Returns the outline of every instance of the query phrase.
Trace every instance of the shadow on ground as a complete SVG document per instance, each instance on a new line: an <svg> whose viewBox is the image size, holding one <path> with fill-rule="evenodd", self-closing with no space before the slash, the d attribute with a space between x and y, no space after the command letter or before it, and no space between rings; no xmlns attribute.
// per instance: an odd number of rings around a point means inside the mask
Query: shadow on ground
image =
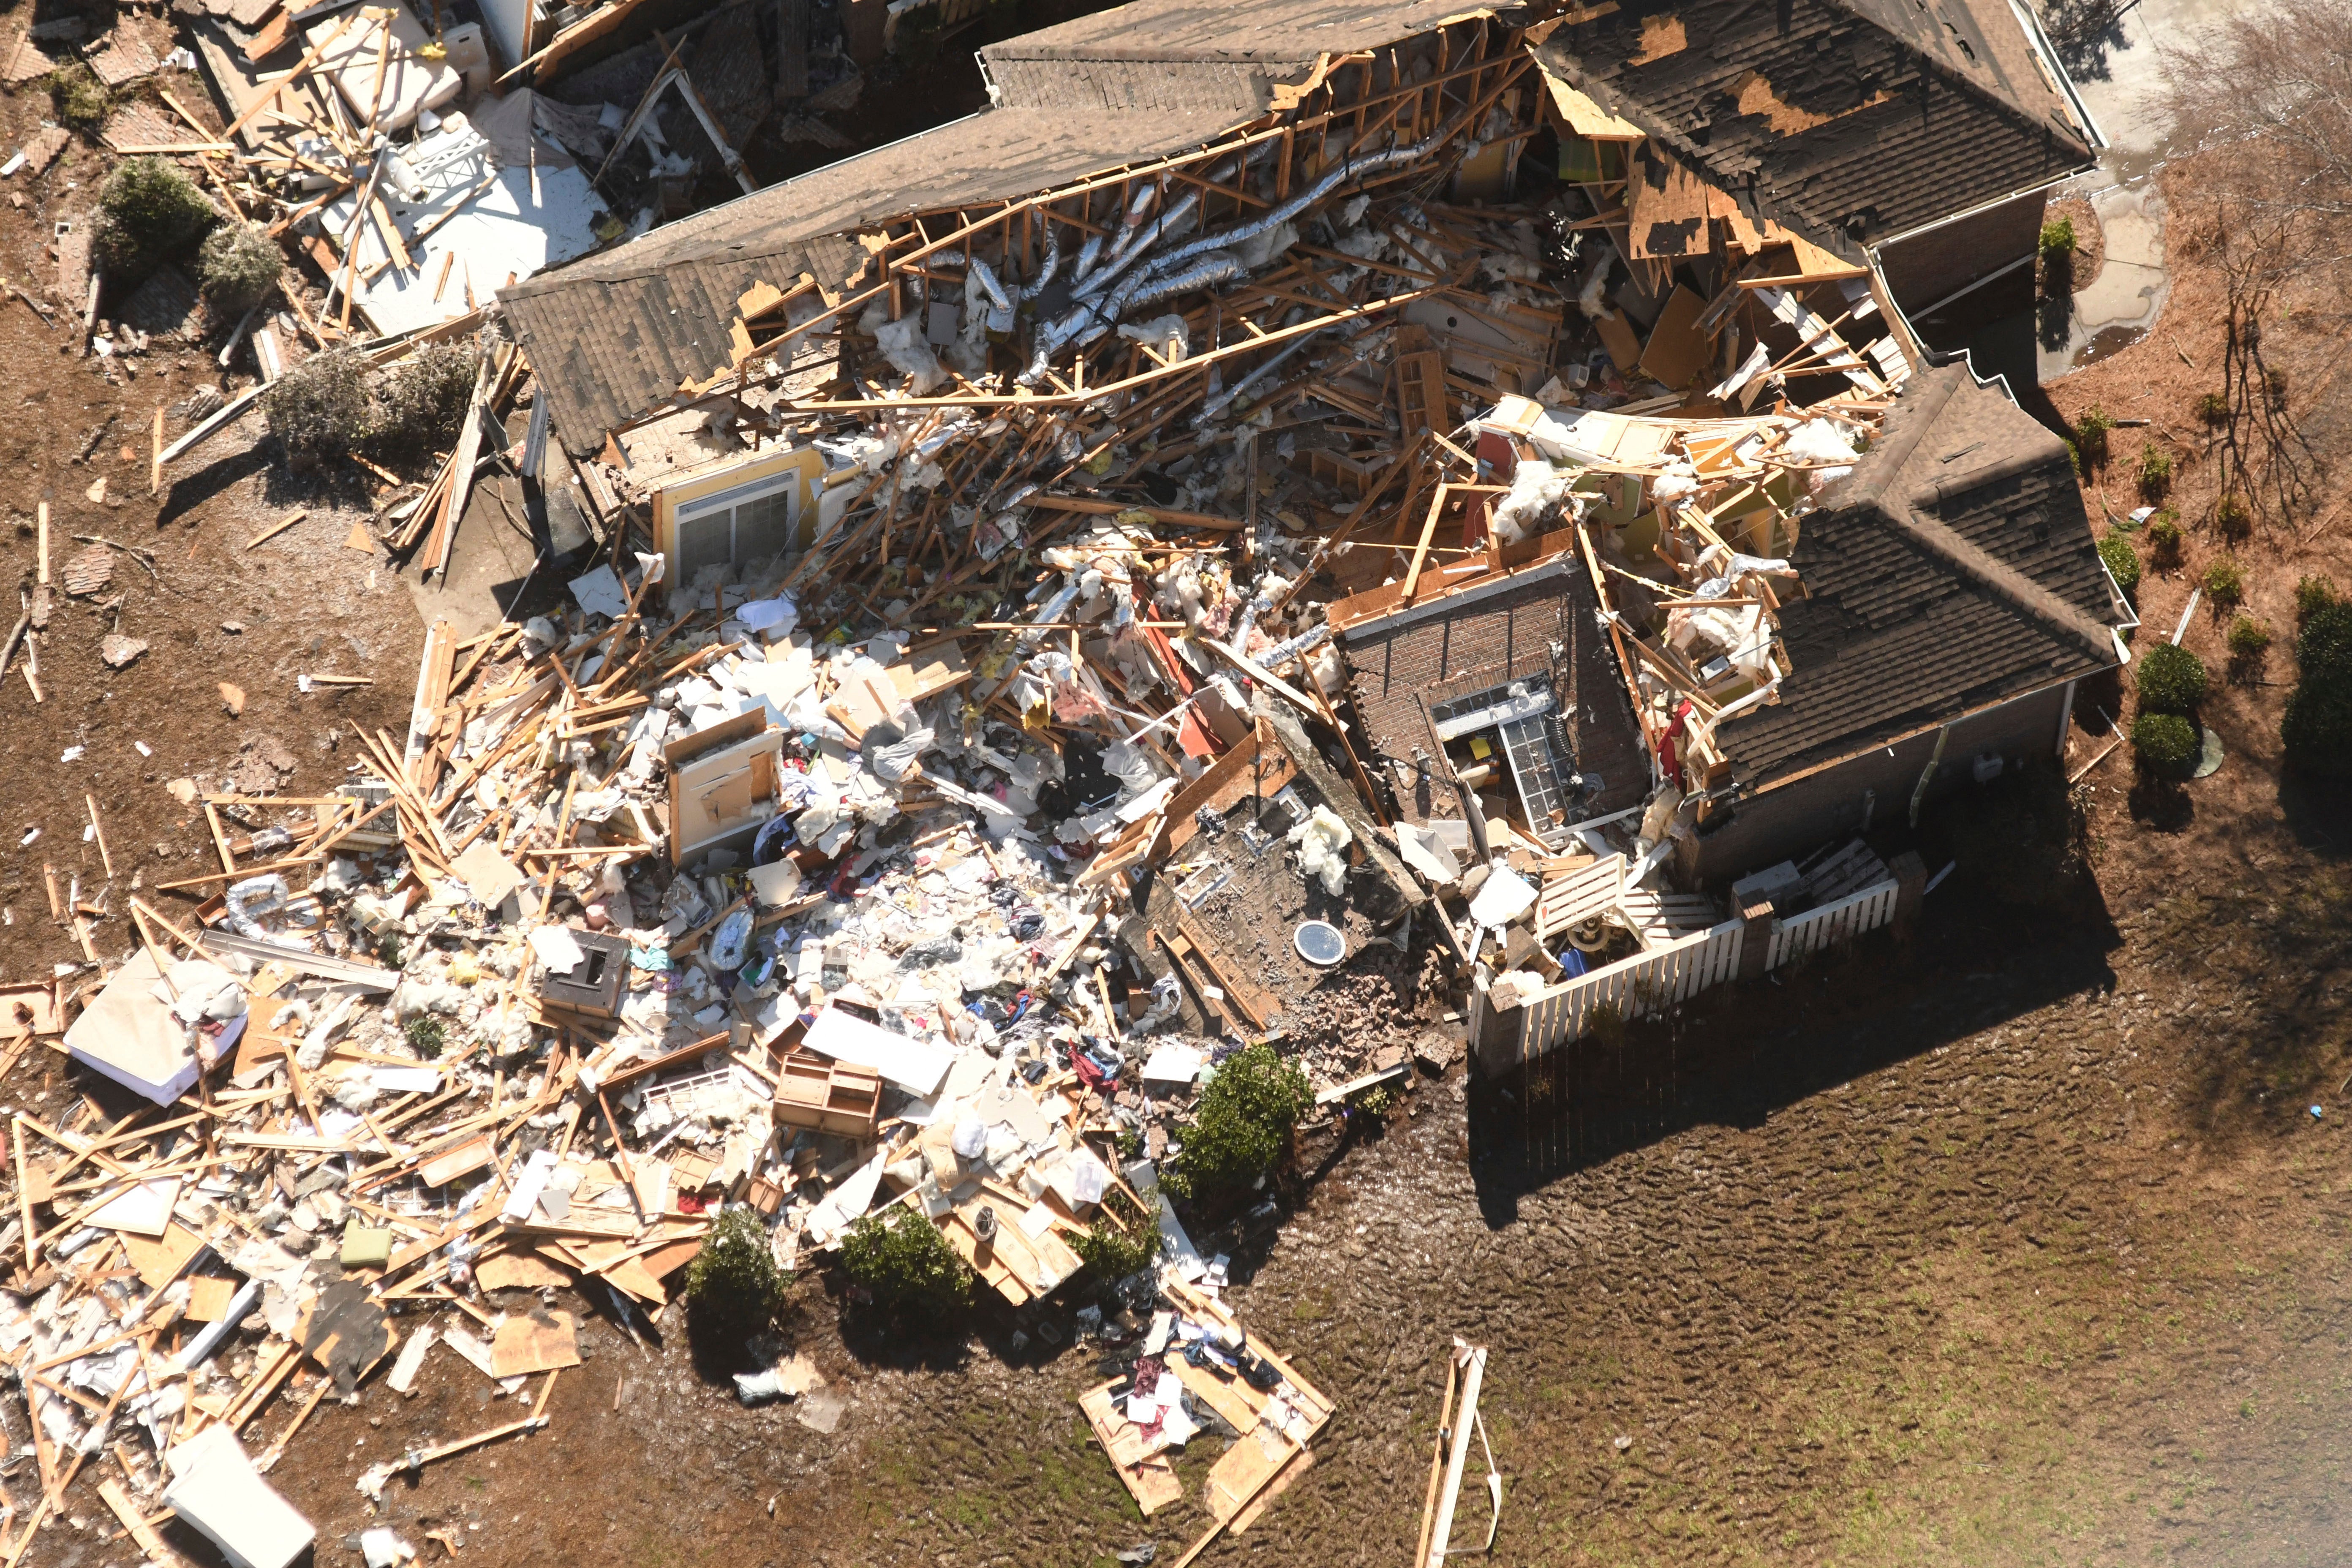
<svg viewBox="0 0 2352 1568"><path fill-rule="evenodd" d="M1497 1228L1516 1222L1519 1198L1570 1173L1701 1124L1759 1128L1773 1112L1829 1088L2031 1013L2068 995L2114 985L2108 956L2122 942L2095 889L2062 910L2021 911L1957 877L1932 896L1908 942L1884 930L1755 982L1719 985L1664 1014L1614 1026L1503 1074L1472 1073L1467 1101L1471 1164L1486 1221Z"/></svg>

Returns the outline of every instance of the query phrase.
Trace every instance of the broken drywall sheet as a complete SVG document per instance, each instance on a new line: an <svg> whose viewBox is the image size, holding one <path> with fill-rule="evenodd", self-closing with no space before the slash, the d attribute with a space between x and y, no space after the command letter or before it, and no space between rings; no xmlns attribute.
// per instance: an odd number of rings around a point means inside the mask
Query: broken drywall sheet
<svg viewBox="0 0 2352 1568"><path fill-rule="evenodd" d="M411 265L396 265L374 220L362 226L354 242L361 279L354 299L380 331L412 331L463 315L501 288L595 248L595 224L607 209L584 172L560 146L533 129L526 95L485 100L472 116L448 113L435 130L400 152L378 191L401 234ZM346 194L324 209L327 232L339 235L350 230L354 195Z"/></svg>

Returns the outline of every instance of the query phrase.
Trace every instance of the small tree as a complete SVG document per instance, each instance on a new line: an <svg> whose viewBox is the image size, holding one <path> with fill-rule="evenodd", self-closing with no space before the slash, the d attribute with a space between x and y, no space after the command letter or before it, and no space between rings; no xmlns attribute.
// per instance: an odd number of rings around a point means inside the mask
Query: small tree
<svg viewBox="0 0 2352 1568"><path fill-rule="evenodd" d="M218 221L218 215L199 188L168 161L159 155L131 158L117 167L101 187L92 232L93 247L106 274L128 281L142 279L159 266L188 254Z"/></svg>
<svg viewBox="0 0 2352 1568"><path fill-rule="evenodd" d="M855 1223L840 1240L839 1254L845 1275L872 1297L876 1307L893 1319L910 1324L936 1324L961 1313L970 1305L972 1279L971 1271L928 1218L902 1205L893 1205L879 1215L869 1215Z"/></svg>
<svg viewBox="0 0 2352 1568"><path fill-rule="evenodd" d="M2160 644L2140 658L2135 680L2142 711L2182 715L2192 713L2208 690L2209 678L2202 661L2190 651L2174 645Z"/></svg>
<svg viewBox="0 0 2352 1568"><path fill-rule="evenodd" d="M2071 258L2078 248L2078 237L2070 217L2063 216L2042 224L2040 232L2039 247L2042 257L2046 260L2063 257Z"/></svg>
<svg viewBox="0 0 2352 1568"><path fill-rule="evenodd" d="M734 1205L720 1213L686 1271L690 1328L697 1337L730 1346L766 1328L780 1307L790 1280L774 1258L767 1231L754 1210Z"/></svg>
<svg viewBox="0 0 2352 1568"><path fill-rule="evenodd" d="M2299 769L2327 777L2352 777L2352 603L2336 602L2322 606L2309 616L2296 640L2299 683L2290 697L2282 725L2282 739L2288 762Z"/></svg>
<svg viewBox="0 0 2352 1568"><path fill-rule="evenodd" d="M1282 1059L1270 1045L1257 1045L1240 1050L1223 1063L1202 1095L1174 1169L1162 1181L1180 1196L1198 1199L1218 1192L1249 1186L1274 1165L1293 1126L1313 1103L1313 1092L1304 1072L1294 1063Z"/></svg>
<svg viewBox="0 0 2352 1568"><path fill-rule="evenodd" d="M2109 458L2109 434L2114 427L2114 421L2097 405L2093 405L2084 411L2075 423L2074 442L2081 455L2083 468L2087 471L2105 468Z"/></svg>
<svg viewBox="0 0 2352 1568"><path fill-rule="evenodd" d="M2307 623L2315 614L2338 601L2338 592L2331 578L2324 574L2305 574L2296 584L2295 597L2298 627Z"/></svg>
<svg viewBox="0 0 2352 1568"><path fill-rule="evenodd" d="M2234 606L2242 601L2245 584L2243 567L2232 556L2222 556L2210 563L2203 576L2201 584L2208 598L2218 607L2226 608Z"/></svg>
<svg viewBox="0 0 2352 1568"><path fill-rule="evenodd" d="M2142 575L2142 564L2137 552L2126 538L2111 532L2100 542L2098 549L2101 559L2113 577L2117 588L2127 599L2136 603L2136 593Z"/></svg>
<svg viewBox="0 0 2352 1568"><path fill-rule="evenodd" d="M2217 501L2214 519L2216 531L2225 541L2235 543L2251 536L2252 522L2252 513L2242 497L2234 492L2225 492Z"/></svg>
<svg viewBox="0 0 2352 1568"><path fill-rule="evenodd" d="M243 221L221 225L206 237L198 252L198 279L205 299L217 317L236 317L260 305L277 287L284 262L276 244L261 227Z"/></svg>
<svg viewBox="0 0 2352 1568"><path fill-rule="evenodd" d="M2251 615L2241 614L2233 618L2226 635L2226 646L2234 661L2250 662L2265 653L2274 637L2269 623Z"/></svg>

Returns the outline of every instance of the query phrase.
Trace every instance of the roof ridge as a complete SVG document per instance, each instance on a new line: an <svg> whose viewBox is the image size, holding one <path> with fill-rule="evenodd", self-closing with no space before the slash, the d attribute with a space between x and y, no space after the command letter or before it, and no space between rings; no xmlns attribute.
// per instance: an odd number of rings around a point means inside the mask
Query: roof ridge
<svg viewBox="0 0 2352 1568"><path fill-rule="evenodd" d="M1984 100L2028 129L2060 135L2075 145L2086 159L2095 155L2077 135L2053 123L2047 117L2037 115L2012 98L2005 83L1980 79L1892 29L1864 8L1859 0L1819 0L1822 3L1877 30L1881 35L1906 50L1923 70L1932 69L1948 82Z"/></svg>

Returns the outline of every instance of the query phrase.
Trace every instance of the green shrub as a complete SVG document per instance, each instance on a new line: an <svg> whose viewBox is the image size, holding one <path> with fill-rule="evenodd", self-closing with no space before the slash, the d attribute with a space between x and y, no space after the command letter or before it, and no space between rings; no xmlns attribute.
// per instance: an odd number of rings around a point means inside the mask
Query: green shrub
<svg viewBox="0 0 2352 1568"><path fill-rule="evenodd" d="M2208 675L2202 661L2189 650L2171 644L2159 644L2140 658L2135 678L2142 711L2179 714L2192 713L2208 689Z"/></svg>
<svg viewBox="0 0 2352 1568"><path fill-rule="evenodd" d="M2160 510L2151 517L2147 526L2146 535L2153 561L2159 568L2176 565L2180 562L2183 533L2174 512L2169 508Z"/></svg>
<svg viewBox="0 0 2352 1568"><path fill-rule="evenodd" d="M2233 491L2222 495L2217 502L2214 520L2217 532L2227 542L2237 542L2248 537L2252 531L2252 514L2243 498Z"/></svg>
<svg viewBox="0 0 2352 1568"><path fill-rule="evenodd" d="M479 355L470 344L437 343L427 345L392 366L383 383L371 438L373 444L396 456L445 447L456 434L471 399Z"/></svg>
<svg viewBox="0 0 2352 1568"><path fill-rule="evenodd" d="M2142 574L2142 563L2127 539L2111 532L2098 545L2099 554L2118 588L2128 600L2134 600Z"/></svg>
<svg viewBox="0 0 2352 1568"><path fill-rule="evenodd" d="M75 130L93 132L100 127L112 108L110 92L85 64L75 62L52 70L45 80L53 110L59 123Z"/></svg>
<svg viewBox="0 0 2352 1568"><path fill-rule="evenodd" d="M2305 625L2319 611L2338 602L2337 589L2330 577L2324 574L2306 574L2298 580L2294 592L2298 626Z"/></svg>
<svg viewBox="0 0 2352 1568"><path fill-rule="evenodd" d="M2232 556L2222 556L2210 563L2202 576L2201 585L2207 597L2219 607L2232 607L2242 601L2245 586L2245 575L2242 566Z"/></svg>
<svg viewBox="0 0 2352 1568"><path fill-rule="evenodd" d="M2078 479L2087 477L2081 452L2073 440L2062 437L2062 444L2065 448L2071 465Z"/></svg>
<svg viewBox="0 0 2352 1568"><path fill-rule="evenodd" d="M93 250L107 276L128 282L141 279L160 266L187 255L218 221L218 214L198 187L168 161L159 155L128 159L114 170L100 189L92 232Z"/></svg>
<svg viewBox="0 0 2352 1568"><path fill-rule="evenodd" d="M2144 499L2152 501L2159 500L2168 491L2172 481L2173 467L2170 454L2163 447L2152 442L2142 447L2137 477L2137 487Z"/></svg>
<svg viewBox="0 0 2352 1568"><path fill-rule="evenodd" d="M2203 424L2217 426L2227 423L2230 416L2230 404L2226 395L2217 392L2201 394L2194 402L2193 414Z"/></svg>
<svg viewBox="0 0 2352 1568"><path fill-rule="evenodd" d="M1196 1198L1250 1185L1271 1168L1281 1153L1289 1131L1313 1103L1313 1093L1305 1074L1296 1064L1283 1060L1270 1046L1258 1044L1230 1056L1202 1091L1173 1170L1163 1175L1163 1183L1180 1196Z"/></svg>
<svg viewBox="0 0 2352 1568"><path fill-rule="evenodd" d="M2339 601L2322 605L2312 613L2298 636L2295 651L2301 678L2290 697L2282 725L2282 737L2288 762L2300 769L2332 777L2352 777L2352 604Z"/></svg>
<svg viewBox="0 0 2352 1568"><path fill-rule="evenodd" d="M268 433L277 439L292 467L303 471L348 454L365 443L371 432L370 404L365 384L365 357L349 349L320 353L299 363L268 387L260 401Z"/></svg>
<svg viewBox="0 0 2352 1568"><path fill-rule="evenodd" d="M2075 425L2074 440L2086 468L2094 469L2105 468L2109 457L2109 433L2114 427L2113 420L2097 405L2092 405L2079 417Z"/></svg>
<svg viewBox="0 0 2352 1568"><path fill-rule="evenodd" d="M2129 735L2136 752L2143 763L2158 772L2174 773L2186 767L2199 755L2200 742L2195 726L2186 718L2175 713L2144 712L2136 719Z"/></svg>
<svg viewBox="0 0 2352 1568"><path fill-rule="evenodd" d="M436 1058L441 1055L446 1044L446 1026L440 1018L428 1015L421 1015L408 1021L404 1032L408 1044L424 1058Z"/></svg>
<svg viewBox="0 0 2352 1568"><path fill-rule="evenodd" d="M2038 247L2044 260L2071 257L2077 251L2079 243L2071 217L2061 217L2042 225Z"/></svg>
<svg viewBox="0 0 2352 1568"><path fill-rule="evenodd" d="M686 1281L689 1322L697 1336L715 1336L718 1342L730 1345L766 1328L781 1306L790 1280L775 1260L767 1230L755 1212L740 1205L722 1210L687 1269Z"/></svg>
<svg viewBox="0 0 2352 1568"><path fill-rule="evenodd" d="M870 1215L854 1224L840 1241L839 1253L845 1272L853 1283L864 1289L882 1312L911 1323L950 1318L970 1306L972 1280L971 1270L926 1216L902 1205L894 1205L879 1215Z"/></svg>
<svg viewBox="0 0 2352 1568"><path fill-rule="evenodd" d="M2249 615L2241 614L2232 620L2225 637L2225 644L2235 664L2250 667L2261 658L2273 640L2273 632L2268 622Z"/></svg>
<svg viewBox="0 0 2352 1568"><path fill-rule="evenodd" d="M278 285L284 261L277 245L261 227L246 222L230 222L216 227L205 240L198 251L198 282L215 317L238 317L260 305Z"/></svg>
<svg viewBox="0 0 2352 1568"><path fill-rule="evenodd" d="M1149 1221L1136 1227L1145 1237L1139 1240L1104 1217L1097 1217L1086 1233L1070 1239L1074 1249L1095 1277L1105 1284L1114 1284L1150 1266L1160 1254L1161 1238L1156 1224Z"/></svg>

